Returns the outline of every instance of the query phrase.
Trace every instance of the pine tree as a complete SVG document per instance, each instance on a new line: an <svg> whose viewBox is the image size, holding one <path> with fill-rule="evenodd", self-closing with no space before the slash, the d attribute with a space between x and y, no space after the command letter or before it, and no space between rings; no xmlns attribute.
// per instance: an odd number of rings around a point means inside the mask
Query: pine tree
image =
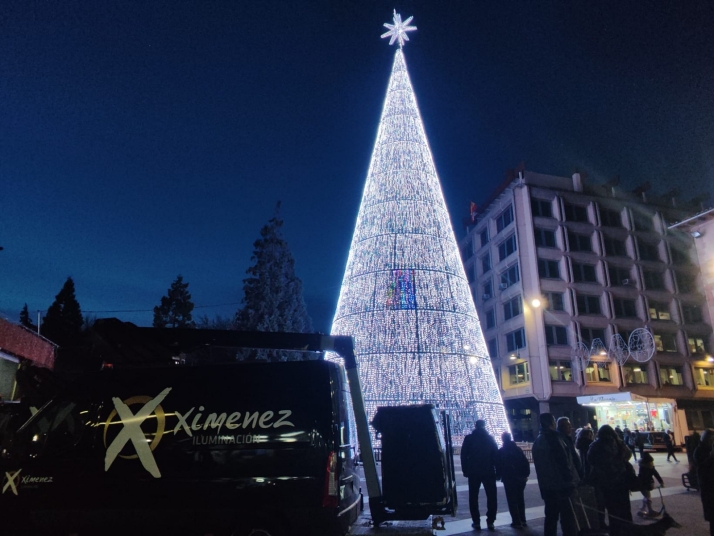
<svg viewBox="0 0 714 536"><path fill-rule="evenodd" d="M26 327L31 330L36 331L38 327L32 323L29 313L28 307L26 303L25 303L23 308L20 313L20 317L19 318L20 324Z"/></svg>
<svg viewBox="0 0 714 536"><path fill-rule="evenodd" d="M194 305L191 299L191 295L188 291L189 283L183 283L182 275L178 275L176 279L171 285L167 292L167 296L161 297L161 305L154 307L154 314L153 327L158 328L163 328L167 327L176 328L195 328L195 323L192 318L192 312Z"/></svg>
<svg viewBox="0 0 714 536"><path fill-rule="evenodd" d="M68 277L61 290L56 296L55 300L48 310L42 323L41 331L42 335L61 346L69 346L78 343L82 332L83 319L80 307L75 295L75 286L71 277Z"/></svg>
<svg viewBox="0 0 714 536"><path fill-rule="evenodd" d="M510 429L471 293L407 69L402 48L396 51L392 71L331 332L335 335L353 335L365 403L370 419L378 406L418 403L431 403L450 412L455 443L460 444L466 431L473 429L476 419L485 419L492 434L497 436ZM386 34L400 37L405 30L395 14L395 30Z"/></svg>
<svg viewBox="0 0 714 536"><path fill-rule="evenodd" d="M244 290L243 306L236 314L236 329L243 330L288 332L309 332L312 328L312 321L308 314L303 295L302 281L296 276L294 267L295 262L287 243L283 237L281 229L284 223L280 216L280 202L277 203L274 217L260 230L261 237L254 244L254 251L251 259L254 263L246 272L250 277L243 280Z"/></svg>

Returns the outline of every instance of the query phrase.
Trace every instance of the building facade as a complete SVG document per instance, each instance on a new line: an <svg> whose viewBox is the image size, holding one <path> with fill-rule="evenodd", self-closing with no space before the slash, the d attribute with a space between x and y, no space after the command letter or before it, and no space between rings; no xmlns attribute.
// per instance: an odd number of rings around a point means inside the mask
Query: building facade
<svg viewBox="0 0 714 536"><path fill-rule="evenodd" d="M501 185L482 209L460 244L465 268L512 429L517 439L528 441L537 435L538 414L547 411L570 417L575 428L589 423L653 430L672 429L679 442L693 429L714 426L714 358L710 357L712 329L692 234L669 228L668 222L685 220L685 215L668 203L645 200L645 195L620 192L610 187L586 184L578 173L568 178L525 172ZM633 330L645 327L653 334L656 352L649 362L628 361L619 366L608 350L617 333L627 342ZM589 349L589 361L575 358L573 349L579 342Z"/></svg>

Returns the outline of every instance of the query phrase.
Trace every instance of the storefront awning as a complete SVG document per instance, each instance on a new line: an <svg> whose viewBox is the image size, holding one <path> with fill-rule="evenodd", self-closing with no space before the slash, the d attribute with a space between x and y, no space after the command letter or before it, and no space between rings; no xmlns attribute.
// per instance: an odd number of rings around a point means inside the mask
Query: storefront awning
<svg viewBox="0 0 714 536"><path fill-rule="evenodd" d="M577 397L577 402L581 405L594 406L620 402L646 402L649 400L645 397L628 392L619 392L617 393L611 393L587 396L581 396Z"/></svg>

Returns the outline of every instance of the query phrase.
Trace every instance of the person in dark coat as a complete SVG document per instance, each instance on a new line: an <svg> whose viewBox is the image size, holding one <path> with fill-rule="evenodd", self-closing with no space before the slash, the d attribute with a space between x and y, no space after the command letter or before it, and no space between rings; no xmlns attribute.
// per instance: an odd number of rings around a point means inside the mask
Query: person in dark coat
<svg viewBox="0 0 714 536"><path fill-rule="evenodd" d="M557 419L556 426L557 431L562 437L570 451L572 459L581 480L585 477L584 472L580 457L576 450L572 435L572 426L568 417L561 417Z"/></svg>
<svg viewBox="0 0 714 536"><path fill-rule="evenodd" d="M714 456L710 454L708 457L701 460L698 467L698 474L700 494L703 508L704 519L709 522L710 530L710 536L714 536ZM702 439L704 438L704 434L702 434Z"/></svg>
<svg viewBox="0 0 714 536"><path fill-rule="evenodd" d="M659 483L660 487L664 487L664 483L662 478L654 466L654 459L649 453L645 453L640 459L639 464L639 468L638 479L640 490L643 496L642 506L637 515L646 516L652 516L656 513L652 510L651 492L654 488L655 477Z"/></svg>
<svg viewBox="0 0 714 536"><path fill-rule="evenodd" d="M626 464L632 456L630 450L617 436L613 428L608 425L604 425L598 429L596 438L591 445L588 454L588 459L591 469L591 478L595 489L601 515L601 525L604 525L604 509L608 513L610 532L611 536L618 536L627 532L627 524L632 522Z"/></svg>
<svg viewBox="0 0 714 536"><path fill-rule="evenodd" d="M615 428L615 432L618 438L624 442L624 432L620 427L618 424Z"/></svg>
<svg viewBox="0 0 714 536"><path fill-rule="evenodd" d="M582 428L578 434L576 439L575 446L578 451L580 457L580 461L582 465L582 473L586 479L590 472L590 467L587 461L587 454L590 446L594 439L594 434L592 428Z"/></svg>
<svg viewBox="0 0 714 536"><path fill-rule="evenodd" d="M641 457L644 453L645 436L644 433L640 432L639 430L635 430L634 435L635 433L635 445L637 448Z"/></svg>
<svg viewBox="0 0 714 536"><path fill-rule="evenodd" d="M670 462L670 457L674 458L675 463L679 463L675 455L674 447L674 443L672 438L672 434L670 430L666 430L664 438L665 446L667 450L667 461Z"/></svg>
<svg viewBox="0 0 714 536"><path fill-rule="evenodd" d="M530 472L530 465L524 453L513 441L509 433L505 432L501 436L503 445L498 451L496 462L497 471L503 483L509 510L512 520L511 527L518 529L527 527L525 512L524 491Z"/></svg>
<svg viewBox="0 0 714 536"><path fill-rule="evenodd" d="M560 519L563 536L577 536L578 531L573 509L570 502L574 497L576 488L580 480L578 472L572 459L571 451L556 429L556 421L552 414L543 412L540 416L540 432L532 447L533 459L536 471L540 492L545 504L545 515L544 536L556 536L558 520Z"/></svg>
<svg viewBox="0 0 714 536"><path fill-rule="evenodd" d="M494 439L486 430L486 421L477 419L475 431L465 437L461 451L461 460L463 475L468 478L469 488L469 507L472 519L472 527L476 530L481 530L478 498L481 485L483 485L487 499L487 526L490 531L495 530L494 524L497 511L497 501L496 482L497 478L496 465L496 459L498 452L498 447Z"/></svg>
<svg viewBox="0 0 714 536"><path fill-rule="evenodd" d="M707 429L702 432L698 446L695 449L692 456L692 462L690 470L690 482L692 482L691 477L694 476L694 484L699 490L699 467L709 458L712 451L712 446L714 439L714 431Z"/></svg>
<svg viewBox="0 0 714 536"><path fill-rule="evenodd" d="M625 427L623 431L623 440L625 444L629 448L632 453L634 461L637 461L636 448L636 443L635 436L634 432L631 432L629 428Z"/></svg>

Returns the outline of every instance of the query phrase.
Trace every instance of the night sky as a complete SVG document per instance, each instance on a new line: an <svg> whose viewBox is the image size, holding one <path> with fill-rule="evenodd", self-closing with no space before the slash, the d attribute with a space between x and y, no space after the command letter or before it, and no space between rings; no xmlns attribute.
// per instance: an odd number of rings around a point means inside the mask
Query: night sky
<svg viewBox="0 0 714 536"><path fill-rule="evenodd" d="M359 0L301 2L195 1L96 2L5 0L0 9L0 247L0 315L16 322L22 305L46 311L68 276L73 277L83 313L151 325L153 308L179 273L189 282L197 315L232 315L238 307L254 241L281 199L285 231L316 329L328 333L334 312L394 54L382 34L394 8L418 27L405 47L406 60L455 229L459 238L470 201L483 202L509 169L524 161L528 170L561 176L584 170L592 182L604 182L617 175L628 190L649 179L657 193L679 186L684 199L714 188L714 4L707 1L668 2L576 1L547 2L447 1L394 2Z"/></svg>

